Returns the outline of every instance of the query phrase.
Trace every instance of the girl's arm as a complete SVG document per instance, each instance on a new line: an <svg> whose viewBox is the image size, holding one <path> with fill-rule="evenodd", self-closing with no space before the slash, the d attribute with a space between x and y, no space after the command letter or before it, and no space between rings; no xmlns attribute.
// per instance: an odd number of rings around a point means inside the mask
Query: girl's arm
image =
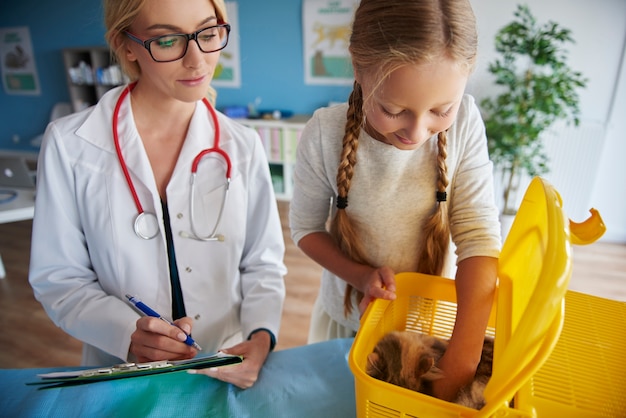
<svg viewBox="0 0 626 418"><path fill-rule="evenodd" d="M457 295L457 317L448 348L437 366L444 372L444 378L433 382L433 390L436 397L452 402L461 388L472 381L481 356L485 334L495 294L498 260L492 257L471 257L461 261L458 265L455 284Z"/></svg>
<svg viewBox="0 0 626 418"><path fill-rule="evenodd" d="M387 299L391 300L395 299L395 283L394 272L388 267L378 268L358 263L345 256L335 243L330 235L325 232L314 232L303 237L297 244L304 253L327 270L344 280L365 295L362 305L366 307L369 302L376 298Z"/></svg>

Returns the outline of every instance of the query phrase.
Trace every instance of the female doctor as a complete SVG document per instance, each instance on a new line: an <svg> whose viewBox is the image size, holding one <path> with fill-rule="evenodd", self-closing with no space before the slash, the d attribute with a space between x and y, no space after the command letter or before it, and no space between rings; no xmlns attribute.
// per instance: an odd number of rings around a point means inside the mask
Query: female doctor
<svg viewBox="0 0 626 418"><path fill-rule="evenodd" d="M188 334L208 353L220 351L243 356L243 364L201 372L244 388L253 385L278 334L284 297L284 241L266 158L257 134L216 112L206 98L221 49L227 45L229 32L223 0L188 0L182 8L177 0L104 0L106 39L132 83L107 92L96 106L51 123L46 131L40 154L29 280L36 296L54 322L72 336L83 341L83 365L93 365L193 358L199 351L184 343ZM128 301L129 293L178 326L139 313Z"/></svg>

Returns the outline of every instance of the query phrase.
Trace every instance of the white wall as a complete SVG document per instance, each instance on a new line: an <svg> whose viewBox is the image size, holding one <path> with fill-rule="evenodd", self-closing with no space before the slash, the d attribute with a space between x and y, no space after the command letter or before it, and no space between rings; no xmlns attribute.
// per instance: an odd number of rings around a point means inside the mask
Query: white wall
<svg viewBox="0 0 626 418"><path fill-rule="evenodd" d="M614 106L608 120L604 151L598 168L598 172L591 197L591 201L601 213L607 225L607 231L605 235L605 241L626 243L626 100L626 57L622 51L621 70L615 92ZM626 49L626 35L622 43Z"/></svg>
<svg viewBox="0 0 626 418"><path fill-rule="evenodd" d="M584 0L527 0L526 2L539 24L552 20L571 30L576 43L569 45L569 64L576 70L581 72L588 80L587 87L579 92L581 101L581 124L579 128L559 126L546 136L545 146L550 160L551 173L544 175L561 193L568 216L575 221L582 221L588 217L588 210L593 207L599 210L607 226L604 241L626 243L626 149L626 82L624 58L624 47L626 40L626 2L622 0L599 0L595 2ZM496 94L492 76L487 71L488 64L495 59L494 42L495 33L514 18L513 13L519 2L511 0L471 0L477 18L479 34L479 52L477 68L468 86L468 92L479 99ZM528 179L520 186L525 189Z"/></svg>

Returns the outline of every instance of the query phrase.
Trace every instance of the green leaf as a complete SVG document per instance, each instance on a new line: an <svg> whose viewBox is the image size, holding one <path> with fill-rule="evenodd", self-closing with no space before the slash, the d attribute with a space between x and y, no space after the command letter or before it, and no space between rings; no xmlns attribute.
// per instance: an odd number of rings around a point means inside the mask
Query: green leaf
<svg viewBox="0 0 626 418"><path fill-rule="evenodd" d="M572 31L551 20L539 25L527 5L518 5L514 13L515 19L497 32L494 39L496 52L500 55L487 68L494 77L494 83L502 88L501 93L493 97L484 98L480 103L485 124L489 154L495 165L512 175L523 173L533 176L549 172L549 161L541 143L542 133L559 120L578 125L580 112L578 90L586 87L587 80L581 73L570 68L567 62L566 44L573 43Z"/></svg>

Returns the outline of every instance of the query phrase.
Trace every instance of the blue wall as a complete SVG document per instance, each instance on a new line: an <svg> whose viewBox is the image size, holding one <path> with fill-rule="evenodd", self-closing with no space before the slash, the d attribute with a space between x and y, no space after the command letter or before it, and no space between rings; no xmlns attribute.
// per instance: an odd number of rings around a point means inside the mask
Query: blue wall
<svg viewBox="0 0 626 418"><path fill-rule="evenodd" d="M351 88L340 86L312 86L304 84L302 38L302 2L295 0L238 0L241 59L241 88L218 88L218 107L232 105L246 105L261 97L260 108L288 110L300 114L308 114L331 101L346 101ZM37 0L7 1L1 0L0 5L0 27L29 26L40 83L41 95L35 96L7 95L4 89L0 89L0 149L37 150L29 145L30 139L43 132L54 104L62 101L69 102L69 98L61 53L63 48L81 46L101 45L105 44L101 0L58 0L50 3ZM12 142L13 135L18 135L22 140L17 144Z"/></svg>

